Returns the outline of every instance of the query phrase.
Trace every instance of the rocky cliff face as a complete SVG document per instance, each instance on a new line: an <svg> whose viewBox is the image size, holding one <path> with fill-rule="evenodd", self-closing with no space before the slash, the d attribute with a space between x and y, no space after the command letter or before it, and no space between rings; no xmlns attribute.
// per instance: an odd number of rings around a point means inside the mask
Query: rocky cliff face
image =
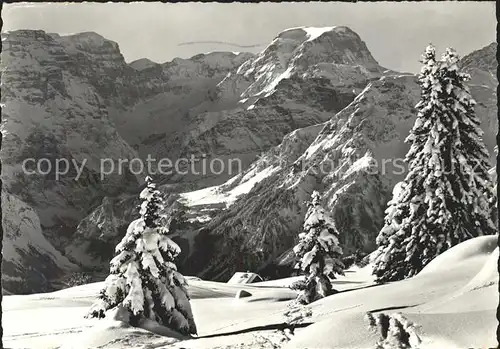
<svg viewBox="0 0 500 349"><path fill-rule="evenodd" d="M116 165L120 161L140 157L127 138L127 121L119 117L139 105L143 106L154 97L161 99L171 92L181 98L189 98L191 91L210 79L215 86L229 70L239 63L233 54L199 55L190 60L180 60L143 69L136 69L125 63L117 44L94 33L84 33L68 36L61 36L34 30L20 30L3 34L2 69L2 154L4 188L8 196L15 198L24 204L15 205L7 213L14 215L26 205L39 220L39 228L19 225L19 234L25 242L40 228L41 239L61 251L72 240L81 220L102 203L103 198L136 191L141 179L130 173L126 166L119 172L117 167L111 174L102 175L111 161ZM65 258L53 258L49 247L42 244L18 249L15 240L11 242L17 258L15 264L6 263L5 277L21 278L23 274L28 278L39 280L24 289L21 284L10 283L10 292L25 292L36 290L35 283L47 284L46 280L56 276L71 263ZM162 106L168 111L175 103L168 99ZM144 118L133 121L148 126L149 119ZM55 169L58 164L64 173L58 176ZM51 263L33 263L45 257ZM157 131L152 123L149 135ZM71 260L78 262L78 257L67 255ZM225 65L219 57L229 57ZM206 91L201 91L204 101ZM191 87L187 86L186 81L191 81Z"/></svg>
<svg viewBox="0 0 500 349"><path fill-rule="evenodd" d="M235 73L231 73L219 84L222 94L242 98L256 99L260 96L267 96L272 94L279 83L293 75L316 77L329 77L332 84L348 88L357 84L361 85L370 77L370 73L379 73L384 70L371 55L366 46L359 36L347 27L339 27L319 28L301 27L286 30L278 34L268 47L261 52L255 59L245 62Z"/></svg>
<svg viewBox="0 0 500 349"><path fill-rule="evenodd" d="M136 177L126 174L116 174L101 178L100 158L132 158L136 156L134 151L117 132L107 112L105 101L91 82L77 74L83 69L61 42L56 41L52 36L40 31L26 31L22 30L3 35L2 68L2 126L3 140L1 149L4 190L17 198L35 212L39 219L39 228L20 224L19 233L23 240L30 239L33 230L41 229L48 242L59 249L71 236L80 219L105 195L114 195L137 186ZM16 268L7 267L6 274L19 277L24 267L27 274L38 272L41 278L49 276L56 265L65 266L56 260L52 263L32 263L38 258L51 259L45 244L41 250L34 244L29 249L24 247ZM58 178L55 168L58 164L65 173ZM19 210L27 211L20 205L15 204L9 213ZM65 159L69 162L62 163L60 159Z"/></svg>
<svg viewBox="0 0 500 349"><path fill-rule="evenodd" d="M224 109L226 107L215 102L216 86L226 74L253 55L246 53L236 54L229 52L215 52L208 54L197 55L189 59L183 59L177 58L172 61L163 64L145 65L141 69L137 69L139 62L133 62L127 68L132 71L135 79L133 86L141 92L145 86L150 86L151 92L147 96L134 99L132 105L125 105L121 103L114 103L111 115L123 137L138 150L140 155L145 156L149 154L167 156L160 153L163 145L171 143L178 136L187 132L187 128L192 118L202 112ZM174 144L172 148L176 150L179 144ZM130 100L130 92L125 94Z"/></svg>
<svg viewBox="0 0 500 349"><path fill-rule="evenodd" d="M52 289L50 279L62 275L73 270L77 270L77 266L73 264L50 244L44 236L41 229L40 220L35 210L17 197L4 190L2 194L3 226L4 230L2 276L2 285L4 289L22 293L29 293L39 291L48 291Z"/></svg>

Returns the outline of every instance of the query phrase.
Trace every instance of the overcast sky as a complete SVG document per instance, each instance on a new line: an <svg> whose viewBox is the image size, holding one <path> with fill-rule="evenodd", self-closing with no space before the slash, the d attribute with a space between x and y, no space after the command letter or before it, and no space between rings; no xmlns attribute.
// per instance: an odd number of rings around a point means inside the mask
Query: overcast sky
<svg viewBox="0 0 500 349"><path fill-rule="evenodd" d="M462 56L496 41L495 2L469 2L441 1L440 2L318 3L183 3L170 4L158 3L79 3L5 4L2 13L4 24L2 31L21 29L37 29L64 34L88 31L94 31L118 43L122 53L128 62L145 57L159 63L171 60L176 57L187 58L199 53L214 51L241 51L260 52L281 31L287 28L299 26L324 26L345 25L356 31L365 42L376 60L385 67L400 71L416 72L420 69L419 56L430 41L436 46L439 53L449 46L454 47ZM224 42L250 46L255 44L259 46L248 48L233 46ZM222 43L202 43L207 41L214 41ZM186 43L201 42L197 44L181 44Z"/></svg>

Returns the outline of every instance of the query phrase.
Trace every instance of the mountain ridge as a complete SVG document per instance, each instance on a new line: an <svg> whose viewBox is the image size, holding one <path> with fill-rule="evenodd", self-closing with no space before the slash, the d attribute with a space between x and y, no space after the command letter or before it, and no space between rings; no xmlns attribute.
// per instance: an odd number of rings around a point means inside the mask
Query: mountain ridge
<svg viewBox="0 0 500 349"><path fill-rule="evenodd" d="M385 207L395 182L403 177L403 173L390 179L377 175L367 175L365 169L370 168L370 162L381 159L389 151L390 157L403 158L407 150L403 141L412 125L415 116L414 107L419 97L419 89L415 75L406 73L400 74L386 70L389 75L371 79L363 89L365 93L356 97L352 103L340 112L352 119L352 132L362 132L365 144L372 144L374 137L382 136L388 139L376 148L369 145L337 173L342 180L338 183L331 183L332 179L327 178L325 183L312 174L308 161L318 165L317 160L309 160L318 150L315 140L332 134L336 126L332 120L297 129L286 135L281 143L260 154L259 158L245 171L221 185L180 194L175 209L183 213L178 216L173 232L177 242L184 247L179 267L185 272L225 281L234 271L248 269L258 270L270 276L277 276L276 270L290 273L290 249L301 225L301 218L305 212L303 203L314 188L326 190L325 199L327 208L332 210L337 219L343 220L341 227L354 226L358 233L351 233L347 243L346 253L361 247L368 251L373 247L374 238L382 223ZM295 85L292 76L277 83L278 89L273 94L254 102L254 106L279 104L283 99L280 95ZM495 120L481 105L484 101L484 94L479 97L478 113L485 125L488 149L494 147L494 135L487 130L494 130ZM361 114L372 115L375 109L369 105L364 111L354 109L353 105L362 105L368 97L379 109L377 116L389 118L374 124L368 119L358 119ZM342 210L342 206L358 210L358 215ZM243 67L249 66L248 61L238 68L237 73L245 75ZM224 85L235 74L231 72L218 86ZM305 167L304 178L294 178L293 173L300 173ZM371 192L371 200L366 206L365 196ZM349 137L358 148L360 139ZM402 122L394 122L393 115L398 115ZM286 188L285 183L295 185L296 189ZM268 245L267 249L259 240L261 236ZM261 207L266 207L266 211L259 213ZM287 171L293 174L287 179ZM238 93L246 90L240 87ZM246 103L245 97L239 102ZM369 223L363 223L366 218Z"/></svg>
<svg viewBox="0 0 500 349"><path fill-rule="evenodd" d="M95 33L84 33L67 36L53 35L40 30L20 30L2 34L2 93L3 117L2 124L3 142L1 152L3 160L2 175L6 196L12 197L9 214L22 217L23 211L31 211L40 223L32 225L8 223L12 227L17 226L22 236L36 236L35 241L40 241L36 248L27 248L20 238L6 239L5 245L9 252L3 269L7 287L13 292L31 292L50 289L48 279L63 275L67 268L76 267L65 257L54 257L52 246L63 252L63 246L68 243L81 220L106 197L134 191L143 178L134 176L127 168L123 173L102 174L101 159L117 160L138 158L138 154L120 134L115 120L116 105L123 108L155 95L164 90L164 84L177 73L190 74L185 68L175 70L180 64L166 65L165 82L158 78L154 69L139 74L126 64L117 44ZM27 170L32 170L38 160L47 158L52 169L46 175L30 175L22 169L22 162L31 157L34 161ZM58 179L54 170L58 159L67 159L72 167ZM15 280L23 276L39 275L25 285ZM191 75L203 72L204 67L197 63L200 68ZM77 167L81 167L82 171L77 181ZM136 77L127 83L127 76ZM35 263L38 259L45 263Z"/></svg>

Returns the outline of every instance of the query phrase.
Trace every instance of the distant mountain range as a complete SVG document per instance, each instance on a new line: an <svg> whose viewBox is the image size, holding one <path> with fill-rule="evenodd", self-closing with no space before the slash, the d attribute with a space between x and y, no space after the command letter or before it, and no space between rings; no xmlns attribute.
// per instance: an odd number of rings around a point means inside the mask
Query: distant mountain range
<svg viewBox="0 0 500 349"><path fill-rule="evenodd" d="M100 159L169 158L173 160L190 156L241 160L243 172L237 175L176 175L156 177L167 199L172 233L183 250L179 266L182 272L220 280L228 279L234 271L253 270L270 275L281 266L287 272L291 259L290 249L299 231L305 211L304 203L314 189L322 192L325 205L339 223L346 254L359 248L368 252L374 248L374 239L382 224L384 210L393 186L403 176L394 174L390 163L385 172L366 170L385 159L403 158L408 148L403 142L416 117L414 108L420 92L414 75L392 71L379 65L358 35L347 27L315 28L303 27L282 31L260 54L216 52L160 64L144 59L126 63L116 43L91 32L65 36L34 30L20 30L2 34L2 119L3 205L5 230L3 276L5 289L16 294L52 289L52 280L82 267L106 269L114 249L136 212L137 196L144 179L129 172L101 177ZM493 157L498 122L496 115L496 43L463 57L461 66L472 75L471 88L485 135L484 139ZM48 158L54 166L58 158L67 158L84 167L82 177L75 181L75 170L57 180L53 171L45 176L23 174L22 163L27 158Z"/></svg>

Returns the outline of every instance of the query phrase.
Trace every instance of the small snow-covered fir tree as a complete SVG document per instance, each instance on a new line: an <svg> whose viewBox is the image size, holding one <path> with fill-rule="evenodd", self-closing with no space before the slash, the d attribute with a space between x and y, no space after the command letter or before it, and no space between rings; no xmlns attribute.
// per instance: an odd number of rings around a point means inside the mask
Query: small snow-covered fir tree
<svg viewBox="0 0 500 349"><path fill-rule="evenodd" d="M306 214L303 228L303 232L299 234L299 241L293 250L295 254L299 259L295 267L305 274L304 279L293 284L290 288L300 291L297 300L302 304L308 304L316 300L330 295L335 293L331 281L335 278L335 274L343 275L343 270L344 266L340 260L342 253L339 241L339 233L332 218L327 215L320 202L320 195L316 190L312 195L308 210Z"/></svg>
<svg viewBox="0 0 500 349"><path fill-rule="evenodd" d="M130 223L125 236L117 246L115 256L110 263L110 274L105 281L105 285L100 294L99 301L93 305L87 316L101 318L105 316L105 311L119 307L128 311L131 325L138 326L140 319L150 319L185 334L196 334L197 332L191 309L187 288L187 283L183 276L178 272L174 261L180 252L180 248L167 236L168 230L162 223L160 212L163 208L163 199L151 178L147 176L146 180L147 186L140 194L142 201L140 208L140 218Z"/></svg>
<svg viewBox="0 0 500 349"><path fill-rule="evenodd" d="M496 200L493 190L493 184L488 172L489 166L488 161L489 155L481 137L483 133L474 112L475 103L465 85L468 76L459 72L457 65L459 58L453 50L448 49L440 61L436 61L434 48L428 47L423 60L424 66L419 78L422 89L421 101L417 105L418 115L415 124L406 141L412 145L405 159L409 165L409 172L389 205L384 225L376 240L379 249L373 254L374 270L378 282L393 281L411 277L420 271L435 257L450 247L473 237L497 233L492 219L491 212Z"/></svg>

